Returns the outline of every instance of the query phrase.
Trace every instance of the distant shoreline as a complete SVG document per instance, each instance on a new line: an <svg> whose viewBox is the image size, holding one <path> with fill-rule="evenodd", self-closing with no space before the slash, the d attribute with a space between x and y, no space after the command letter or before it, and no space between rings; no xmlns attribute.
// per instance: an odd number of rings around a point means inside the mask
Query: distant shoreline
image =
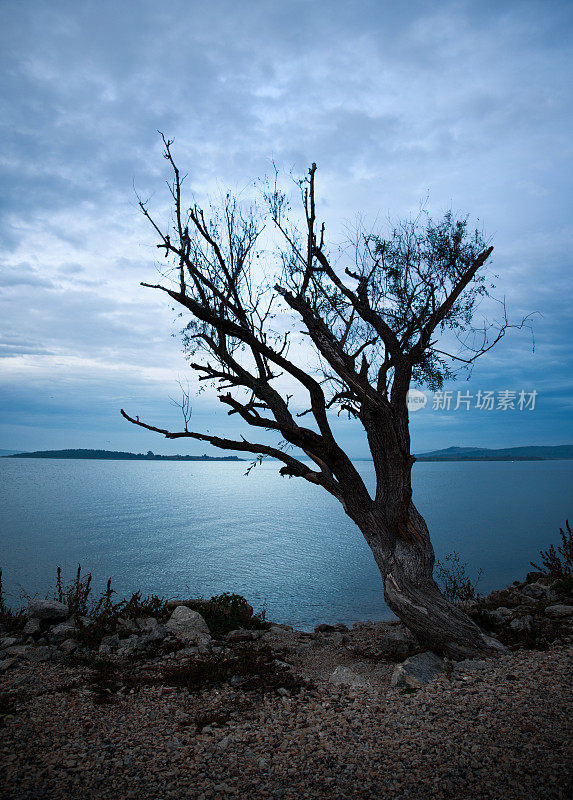
<svg viewBox="0 0 573 800"><path fill-rule="evenodd" d="M446 449L421 453L414 456L417 462L461 462L494 461L500 462L573 460L573 445L560 445L558 446L526 446L510 448L494 449L471 447L451 447ZM13 452L0 455L0 458L15 458L89 460L159 461L218 462L244 462L248 460L233 456L158 455L149 450L146 454L115 451L84 449L65 449L28 452ZM371 458L356 458L352 461L371 461Z"/></svg>
<svg viewBox="0 0 573 800"><path fill-rule="evenodd" d="M146 454L136 454L127 452L81 449L73 450L68 450L25 452L2 456L2 458L27 458L101 460L151 461L182 461L209 462L213 461L222 462L241 462L245 460L235 456L208 456L204 454L200 456L180 455L156 455L150 451Z"/></svg>

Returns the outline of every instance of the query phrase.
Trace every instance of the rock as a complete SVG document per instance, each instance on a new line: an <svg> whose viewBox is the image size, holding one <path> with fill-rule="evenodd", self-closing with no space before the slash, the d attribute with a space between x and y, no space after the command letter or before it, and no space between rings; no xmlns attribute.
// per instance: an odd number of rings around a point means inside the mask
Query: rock
<svg viewBox="0 0 573 800"><path fill-rule="evenodd" d="M349 668L342 666L338 666L329 677L330 682L335 685L344 686L351 688L367 688L371 687L369 681Z"/></svg>
<svg viewBox="0 0 573 800"><path fill-rule="evenodd" d="M181 657L185 658L192 657L198 654L199 648L194 645L183 647L183 648L176 653L177 657Z"/></svg>
<svg viewBox="0 0 573 800"><path fill-rule="evenodd" d="M61 642L69 638L72 638L77 632L77 628L75 624L71 619L51 627L48 633L49 639L57 642Z"/></svg>
<svg viewBox="0 0 573 800"><path fill-rule="evenodd" d="M145 644L138 635L134 634L129 637L120 641L116 651L117 655L121 657L126 657L145 648ZM101 653L101 646L100 651Z"/></svg>
<svg viewBox="0 0 573 800"><path fill-rule="evenodd" d="M36 618L30 618L27 622L23 629L22 633L27 636L38 636L41 632L41 627L40 620Z"/></svg>
<svg viewBox="0 0 573 800"><path fill-rule="evenodd" d="M59 648L64 654L68 655L74 652L78 647L78 643L74 640L70 638L65 640L60 644Z"/></svg>
<svg viewBox="0 0 573 800"><path fill-rule="evenodd" d="M202 616L197 612L185 606L178 606L173 612L165 627L170 632L177 638L182 641L197 642L200 640L210 639L210 633L207 624Z"/></svg>
<svg viewBox="0 0 573 800"><path fill-rule="evenodd" d="M59 621L67 619L70 615L68 607L60 602L53 600L44 600L35 598L30 600L28 604L28 612L31 617L41 620L46 620Z"/></svg>
<svg viewBox="0 0 573 800"><path fill-rule="evenodd" d="M498 625L502 625L506 623L512 616L512 612L509 608L503 607L498 608L487 612L490 619L494 624Z"/></svg>
<svg viewBox="0 0 573 800"><path fill-rule="evenodd" d="M573 616L573 606L569 605L561 604L558 604L550 606L546 608L544 613L551 618L567 618Z"/></svg>
<svg viewBox="0 0 573 800"><path fill-rule="evenodd" d="M479 659L466 659L454 663L454 673L461 672L481 671L489 668L490 666L489 662Z"/></svg>
<svg viewBox="0 0 573 800"><path fill-rule="evenodd" d="M147 643L149 643L163 640L170 634L166 626L160 623L153 617L143 618L137 620L137 624L139 629L145 637Z"/></svg>
<svg viewBox="0 0 573 800"><path fill-rule="evenodd" d="M53 660L57 655L57 650L49 646L33 646L14 647L9 650L10 655L18 656L34 663L38 663Z"/></svg>
<svg viewBox="0 0 573 800"><path fill-rule="evenodd" d="M0 663L0 672L5 672L17 663L17 658L13 657L4 659Z"/></svg>
<svg viewBox="0 0 573 800"><path fill-rule="evenodd" d="M28 652L32 646L28 645L15 645L5 648L7 655L12 656L21 657L25 657Z"/></svg>
<svg viewBox="0 0 573 800"><path fill-rule="evenodd" d="M0 641L0 649L5 650L8 648L12 647L18 643L19 639L16 637L3 637Z"/></svg>
<svg viewBox="0 0 573 800"><path fill-rule="evenodd" d="M99 649L99 653L103 655L108 655L115 651L120 645L120 640L118 634L114 634L102 638Z"/></svg>
<svg viewBox="0 0 573 800"><path fill-rule="evenodd" d="M535 600L542 600L549 601L557 599L555 593L547 585L536 582L534 583L528 584L521 589L522 594Z"/></svg>
<svg viewBox="0 0 573 800"><path fill-rule="evenodd" d="M127 618L122 617L118 617L116 624L116 631L120 634L133 634L139 632L139 628L135 620Z"/></svg>
<svg viewBox="0 0 573 800"><path fill-rule="evenodd" d="M427 651L411 657L396 667L391 679L391 686L398 688L420 688L445 671L445 665L443 659L431 651Z"/></svg>
<svg viewBox="0 0 573 800"><path fill-rule="evenodd" d="M533 619L531 615L526 615L514 618L509 625L510 629L517 631L526 631L530 630L532 625Z"/></svg>
<svg viewBox="0 0 573 800"><path fill-rule="evenodd" d="M541 578L543 577L543 573L536 571L534 572L527 573L526 578L526 582L529 583L537 581Z"/></svg>
<svg viewBox="0 0 573 800"><path fill-rule="evenodd" d="M314 632L317 633L323 633L334 632L335 630L335 626L323 623L318 625L314 628Z"/></svg>
<svg viewBox="0 0 573 800"><path fill-rule="evenodd" d="M261 631L256 631L245 629L235 629L237 630L230 631L227 635L227 641L233 643L237 642L242 642L253 641L261 637Z"/></svg>
<svg viewBox="0 0 573 800"><path fill-rule="evenodd" d="M381 655L386 658L394 660L402 660L408 657L420 646L418 642L406 627L402 625L397 625L390 628L385 632L384 636L377 640L377 646Z"/></svg>
<svg viewBox="0 0 573 800"><path fill-rule="evenodd" d="M209 653L212 649L211 644L212 641L210 636L202 635L197 640L197 647L199 654L205 655ZM215 649L212 651L215 652Z"/></svg>

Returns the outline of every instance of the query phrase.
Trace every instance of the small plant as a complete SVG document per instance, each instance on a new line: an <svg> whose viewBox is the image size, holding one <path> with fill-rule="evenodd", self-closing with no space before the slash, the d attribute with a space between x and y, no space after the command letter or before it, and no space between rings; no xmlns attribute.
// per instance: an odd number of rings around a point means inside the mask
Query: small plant
<svg viewBox="0 0 573 800"><path fill-rule="evenodd" d="M13 699L7 692L0 692L0 727L6 722L13 719L15 710Z"/></svg>
<svg viewBox="0 0 573 800"><path fill-rule="evenodd" d="M232 685L245 691L252 691L262 694L274 692L281 687L295 693L309 685L306 681L292 674L288 668L276 663L276 656L268 646L260 648L245 646L230 654L210 654L193 658L181 664L163 669L163 679L167 684L186 688L190 692L198 692L207 687L225 683L233 679Z"/></svg>
<svg viewBox="0 0 573 800"><path fill-rule="evenodd" d="M57 567L55 599L67 605L78 626L78 638L85 645L92 647L98 646L103 636L113 633L119 616L133 619L152 616L164 622L169 615L165 599L156 595L143 596L141 591L134 592L128 600L124 599L115 601L113 596L118 593L111 587L111 577L99 597L93 597L92 573L82 577L82 566L78 564L75 580L66 585L64 581L61 568ZM84 618L89 616L89 624Z"/></svg>
<svg viewBox="0 0 573 800"><path fill-rule="evenodd" d="M63 583L61 566L57 566L56 589L54 594L54 598L68 607L72 615L86 615L88 612L88 603L91 592L92 573L88 573L86 577L82 578L81 573L81 566L79 563L77 569L75 578L70 584L66 585Z"/></svg>
<svg viewBox="0 0 573 800"><path fill-rule="evenodd" d="M8 630L19 630L25 625L26 619L24 608L14 612L6 603L2 580L2 569L0 569L0 625L1 625Z"/></svg>
<svg viewBox="0 0 573 800"><path fill-rule="evenodd" d="M532 562L529 563L545 577L555 580L563 580L573 575L573 532L569 524L568 520L566 520L565 529L560 528L560 534L562 545L557 547L552 545L545 551L541 550L540 554L543 566L539 566Z"/></svg>
<svg viewBox="0 0 573 800"><path fill-rule="evenodd" d="M95 704L106 704L115 701L115 694L122 684L119 682L118 667L108 659L97 656L92 663L92 672L90 684Z"/></svg>
<svg viewBox="0 0 573 800"><path fill-rule="evenodd" d="M119 604L122 616L134 619L141 617L154 617L160 621L166 621L170 613L167 607L165 599L156 595L142 596L141 590L133 593L130 599Z"/></svg>
<svg viewBox="0 0 573 800"><path fill-rule="evenodd" d="M436 564L435 571L436 577L441 586L444 595L450 602L464 604L470 603L478 598L477 585L483 572L479 569L476 577L473 581L467 573L466 565L460 559L458 552L454 552L445 556L443 561L438 560Z"/></svg>
<svg viewBox="0 0 573 800"><path fill-rule="evenodd" d="M254 615L252 608L245 598L238 594L224 593L213 597L209 600L200 600L187 604L192 608L200 613L204 618L212 634L224 634L239 628L258 629L265 629L269 627L264 619L264 615Z"/></svg>

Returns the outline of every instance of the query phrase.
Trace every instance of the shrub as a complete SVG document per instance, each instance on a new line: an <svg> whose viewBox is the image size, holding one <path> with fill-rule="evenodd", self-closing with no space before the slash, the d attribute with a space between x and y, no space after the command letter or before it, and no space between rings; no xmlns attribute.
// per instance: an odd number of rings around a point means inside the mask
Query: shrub
<svg viewBox="0 0 573 800"><path fill-rule="evenodd" d="M61 567L57 565L56 590L54 594L54 599L68 606L71 615L86 615L88 612L88 602L91 591L92 574L88 573L86 577L82 579L81 572L81 565L78 564L76 575L74 580L66 586L63 581Z"/></svg>
<svg viewBox="0 0 573 800"><path fill-rule="evenodd" d="M545 577L555 580L563 580L573 575L573 532L570 527L568 520L566 520L565 531L560 527L560 534L562 545L557 547L552 545L545 551L541 550L540 554L543 566L539 566L532 562L531 565Z"/></svg>
<svg viewBox="0 0 573 800"><path fill-rule="evenodd" d="M212 653L192 658L181 664L164 668L162 674L164 682L169 685L183 687L190 692L198 692L207 687L222 684L234 679L232 685L245 691L252 691L262 694L274 692L281 687L295 693L312 684L292 674L288 668L277 663L275 655L269 647L244 646L230 653Z"/></svg>
<svg viewBox="0 0 573 800"><path fill-rule="evenodd" d="M258 629L265 629L269 627L264 618L264 613L254 616L252 608L245 598L238 594L224 593L213 597L209 600L199 600L187 603L187 605L201 614L205 620L212 634L224 634L239 628Z"/></svg>
<svg viewBox="0 0 573 800"><path fill-rule="evenodd" d="M456 603L466 604L476 600L478 596L476 588L482 574L482 569L478 570L476 578L472 581L467 572L466 566L460 559L458 552L454 552L445 556L443 561L438 560L436 563L435 572L436 577L441 586L444 596L450 601Z"/></svg>
<svg viewBox="0 0 573 800"><path fill-rule="evenodd" d="M12 631L20 630L25 625L26 619L24 608L17 611L12 610L6 603L2 580L2 569L0 569L0 624L6 629Z"/></svg>

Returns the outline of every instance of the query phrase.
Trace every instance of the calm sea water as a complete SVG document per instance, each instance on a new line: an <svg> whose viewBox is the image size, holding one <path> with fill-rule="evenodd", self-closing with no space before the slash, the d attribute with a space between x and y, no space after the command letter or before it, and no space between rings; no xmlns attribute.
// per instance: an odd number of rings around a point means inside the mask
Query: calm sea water
<svg viewBox="0 0 573 800"><path fill-rule="evenodd" d="M170 597L209 596L227 591L243 593L257 610L266 605L268 618L307 630L320 622L391 618L383 599L381 578L362 536L333 497L302 480L280 478L276 464L263 464L245 478L245 463L118 462L114 461L2 459L0 463L0 564L13 604L22 592L44 594L54 582L57 563L71 579L79 562L94 574L95 586L101 588L109 576L120 595L137 589ZM555 462L417 463L414 468L414 497L428 523L438 558L456 550L474 573L480 568L484 571L478 588L486 592L523 576L542 548L557 540L559 528L573 511L573 461ZM367 461L356 464L371 486L374 466Z"/></svg>

